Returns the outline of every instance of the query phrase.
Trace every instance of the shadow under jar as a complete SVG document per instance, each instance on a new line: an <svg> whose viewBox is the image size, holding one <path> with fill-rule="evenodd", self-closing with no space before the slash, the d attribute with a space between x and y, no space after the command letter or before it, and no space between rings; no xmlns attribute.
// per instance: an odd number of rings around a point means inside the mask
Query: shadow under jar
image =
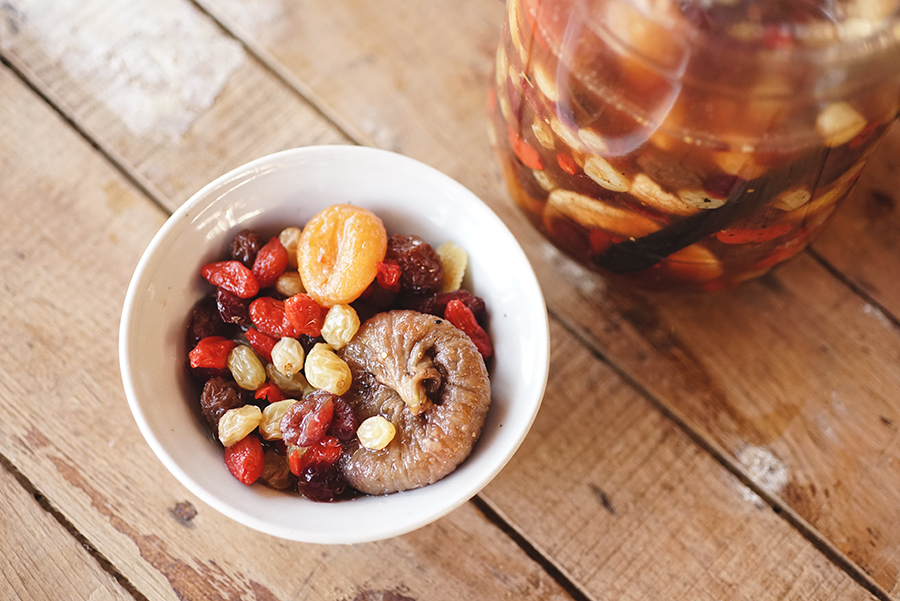
<svg viewBox="0 0 900 601"><path fill-rule="evenodd" d="M495 82L489 94L492 136L512 198L547 238L578 261L608 277L648 287L683 287L708 290L724 289L756 277L805 248L850 190L896 115L900 104L900 0L809 0L801 2L730 0L507 0L508 15L496 56Z"/></svg>

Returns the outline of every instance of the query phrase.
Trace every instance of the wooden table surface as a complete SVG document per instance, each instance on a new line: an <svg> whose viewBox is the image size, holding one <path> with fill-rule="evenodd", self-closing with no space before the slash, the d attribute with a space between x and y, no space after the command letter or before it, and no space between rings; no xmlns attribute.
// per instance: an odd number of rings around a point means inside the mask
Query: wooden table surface
<svg viewBox="0 0 900 601"><path fill-rule="evenodd" d="M0 5L0 300L4 329L0 368L0 599L222 599L376 601L487 599L664 600L900 599L900 195L900 131L894 126L846 204L811 249L760 280L728 292L705 295L650 294L617 289L580 270L541 240L510 202L488 140L485 97L504 11L502 0L379 0L4 0ZM510 464L478 497L432 525L392 540L351 546L321 546L282 541L236 524L197 500L166 471L142 438L126 404L117 361L117 331L125 290L139 257L167 216L203 184L244 162L284 148L331 143L372 145L406 154L449 173L487 201L523 243L543 286L551 319L552 357L548 390L534 428Z"/></svg>

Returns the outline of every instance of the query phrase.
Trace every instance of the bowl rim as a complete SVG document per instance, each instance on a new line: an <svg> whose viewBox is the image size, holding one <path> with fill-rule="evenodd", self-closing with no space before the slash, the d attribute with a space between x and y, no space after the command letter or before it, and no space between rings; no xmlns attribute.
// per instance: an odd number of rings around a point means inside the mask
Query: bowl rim
<svg viewBox="0 0 900 601"><path fill-rule="evenodd" d="M203 502L230 518L251 528L280 538L311 543L336 544L351 544L385 539L409 532L441 518L474 497L504 468L523 442L537 415L547 384L550 356L549 320L543 295L533 269L520 244L500 218L478 196L449 176L426 164L401 154L370 147L347 145L322 145L289 149L263 156L231 170L205 185L174 211L153 237L138 262L128 286L123 306L118 341L120 372L131 412L143 437L157 457L177 480ZM387 524L366 533L332 536L275 526L266 520L238 509L199 483L183 469L158 438L145 413L135 380L138 360L133 356L131 330L135 326L138 297L155 266L154 261L160 250L198 207L210 205L241 185L246 178L263 176L275 166L304 160L310 157L329 157L342 161L373 161L394 164L404 172L416 173L466 200L467 205L482 212L479 216L494 221L489 225L507 239L506 243L519 254L528 279L521 283L528 295L529 315L538 321L532 324L531 333L536 361L532 364L537 373L537 385L530 404L525 407L530 410L518 436L498 454L481 476L456 492L453 498L434 511L401 523ZM383 497L368 497L390 503L391 494ZM408 495L416 491L393 494Z"/></svg>

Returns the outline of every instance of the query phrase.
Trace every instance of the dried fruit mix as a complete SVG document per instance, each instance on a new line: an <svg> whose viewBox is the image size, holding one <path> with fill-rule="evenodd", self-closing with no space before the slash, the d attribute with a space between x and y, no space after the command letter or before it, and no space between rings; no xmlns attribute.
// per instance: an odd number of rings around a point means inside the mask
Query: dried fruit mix
<svg viewBox="0 0 900 601"><path fill-rule="evenodd" d="M465 251L449 241L437 250L415 235L388 235L381 220L368 210L349 205L333 205L316 215L302 228L291 225L268 239L255 230L241 230L230 243L227 259L202 266L199 273L216 288L210 296L197 302L190 317L187 335L189 370L203 384L198 403L212 431L225 448L225 463L231 473L245 485L258 481L278 490L294 489L311 500L329 502L360 494L382 494L419 487L444 477L468 456L481 431L490 400L490 384L485 360L494 353L486 328L485 301L460 287L468 260Z"/></svg>

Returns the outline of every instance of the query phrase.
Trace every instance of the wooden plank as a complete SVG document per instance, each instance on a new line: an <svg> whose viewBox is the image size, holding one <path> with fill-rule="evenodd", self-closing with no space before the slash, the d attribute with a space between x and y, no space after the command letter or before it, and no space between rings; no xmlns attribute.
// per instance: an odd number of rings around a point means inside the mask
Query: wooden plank
<svg viewBox="0 0 900 601"><path fill-rule="evenodd" d="M523 525L524 535L594 598L692 600L875 599L830 562L754 494L603 363L581 351L577 340L557 326L552 329L554 344L549 393L530 435L505 471L486 488L483 497L512 523Z"/></svg>
<svg viewBox="0 0 900 601"><path fill-rule="evenodd" d="M58 598L63 591L67 598L99 600L129 600L134 599L98 562L77 539L70 534L49 512L44 509L4 466L0 465L0 490L5 491L0 497L0 557L0 588L13 598L23 601L42 601Z"/></svg>
<svg viewBox="0 0 900 601"><path fill-rule="evenodd" d="M172 210L210 180L243 163L272 152L303 145L347 143L349 139L257 62L237 41L223 34L215 23L188 1L178 0L131 2L127 0L48 3L37 0L14 0L1 6L0 39L4 55L90 136L104 144L104 151L117 161L134 167L133 177Z"/></svg>
<svg viewBox="0 0 900 601"><path fill-rule="evenodd" d="M896 210L900 200L897 175L900 171L900 127L894 124L870 163L865 169L846 204L839 209L831 224L812 247L854 284L862 289L894 316L900 315L900 281L894 275L900 262L900 241L896 234L900 229L900 211Z"/></svg>
<svg viewBox="0 0 900 601"><path fill-rule="evenodd" d="M806 257L758 284L706 299L655 297L614 290L567 261L541 241L509 207L486 137L475 136L484 129L483 99L494 46L504 14L501 3L431 3L428 9L392 19L406 10L378 4L378 14L353 2L338 7L310 3L295 7L269 2L269 13L253 16L250 8L236 0L202 0L215 16L312 89L317 97L361 128L375 113L382 137L404 152L431 163L460 179L492 204L524 244L537 269L552 311L577 329L584 328L597 349L654 392L667 406L741 466L754 454L746 450L786 423L779 447L767 450L789 467L790 481L774 492L895 597L900 589L900 534L894 512L900 501L900 481L895 470L897 406L893 400L898 368L894 360L897 333L886 327L876 308L867 306ZM841 247L832 241L826 257L876 296L879 303L891 309L900 301L890 274L900 271L892 211L879 227L872 224L882 218L870 213L847 222L842 211L836 219L831 240L849 237L849 228L870 235L840 262ZM894 131L861 180L860 191L871 185L892 191ZM844 403L846 414L836 411L832 393L847 390L854 397ZM731 326L717 332L708 329L707 311ZM716 383L712 394L693 394L709 378ZM832 432L844 447L822 442L822 431ZM857 485L869 490L877 483L879 494L859 495ZM327 22L326 34L302 24ZM770 483L749 470L762 487ZM672 331L686 334L673 342ZM730 357L719 350L726 343ZM826 361L818 361L827 346ZM408 123L431 125L410 128ZM354 77L343 77L349 67Z"/></svg>
<svg viewBox="0 0 900 601"><path fill-rule="evenodd" d="M389 541L355 546L328 547L287 542L249 530L211 510L185 491L152 455L132 419L122 392L116 357L118 320L126 286L141 252L166 216L6 68L0 68L0 164L6 177L0 197L4 211L3 235L0 239L0 266L6 285L0 288L0 305L6 324L5 352L0 355L0 452L147 599L294 598L363 599L380 598L409 599L514 598L563 600L570 597L506 535L469 504L427 528ZM197 514L189 520L178 507L187 502ZM8 549L21 562L29 546Z"/></svg>

